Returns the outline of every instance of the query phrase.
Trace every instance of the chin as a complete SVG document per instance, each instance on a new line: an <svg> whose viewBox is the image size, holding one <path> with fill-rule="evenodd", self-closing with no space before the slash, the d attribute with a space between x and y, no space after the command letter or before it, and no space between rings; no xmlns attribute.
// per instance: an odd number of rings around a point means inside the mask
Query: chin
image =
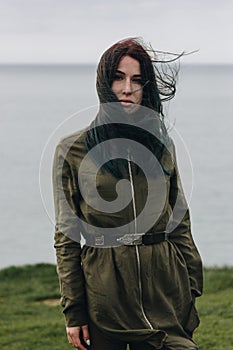
<svg viewBox="0 0 233 350"><path fill-rule="evenodd" d="M140 105L139 105L135 103L136 104L131 104L130 106L124 107L123 107L125 112L128 114L132 114L136 112L140 107Z"/></svg>

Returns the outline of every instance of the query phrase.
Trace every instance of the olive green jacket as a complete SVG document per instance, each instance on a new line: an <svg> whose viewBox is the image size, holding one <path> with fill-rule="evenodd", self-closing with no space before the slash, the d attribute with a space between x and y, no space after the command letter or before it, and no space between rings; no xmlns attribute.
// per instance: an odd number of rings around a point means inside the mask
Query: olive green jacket
<svg viewBox="0 0 233 350"><path fill-rule="evenodd" d="M96 227L113 228L138 220L135 216L143 212L143 208L147 200L148 190L144 173L136 170L130 161L131 177L126 175L133 187L134 209L131 201L125 208L115 213L104 213L95 208L96 202L96 187L101 198L109 202L116 198L116 185L119 180L111 172L98 173L95 181L95 176L91 174L92 167L87 168L87 173L81 175L83 180L79 181L80 164L87 153L85 145L86 129L65 138L58 145L54 156L53 177L56 220L55 241L57 260L57 268L60 284L63 310L67 326L80 326L88 323L90 318L104 331L120 339L137 341L155 336L153 344L160 344L169 334L188 339L200 322L194 304L194 298L202 294L202 262L191 235L189 213L182 189L176 163L173 143L169 151L165 149L160 163L169 171L163 174L166 189L165 196L161 194L160 188L161 184L156 177L152 181L155 191L152 200L153 206L147 209L145 220L150 220L161 201L162 205L157 221L147 230L154 233L170 230L169 240L153 245L106 247L81 246L81 233L85 237L84 222ZM84 193L89 203L84 200Z"/></svg>

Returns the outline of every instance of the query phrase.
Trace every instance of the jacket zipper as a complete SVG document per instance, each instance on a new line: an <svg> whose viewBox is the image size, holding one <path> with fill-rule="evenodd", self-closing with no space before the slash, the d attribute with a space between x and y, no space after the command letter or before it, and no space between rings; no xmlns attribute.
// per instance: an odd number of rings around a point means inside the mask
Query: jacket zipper
<svg viewBox="0 0 233 350"><path fill-rule="evenodd" d="M139 298L141 310L144 318L150 329L153 329L153 327L149 320L148 319L145 313L142 300L142 291L141 272L141 264L139 250L137 245L135 246L137 262L138 274L138 280L139 294ZM134 225L135 233L137 233L137 226L136 213L135 194L133 181L131 164L130 163L130 157L128 152L128 166L130 179L132 198L133 207L134 219Z"/></svg>

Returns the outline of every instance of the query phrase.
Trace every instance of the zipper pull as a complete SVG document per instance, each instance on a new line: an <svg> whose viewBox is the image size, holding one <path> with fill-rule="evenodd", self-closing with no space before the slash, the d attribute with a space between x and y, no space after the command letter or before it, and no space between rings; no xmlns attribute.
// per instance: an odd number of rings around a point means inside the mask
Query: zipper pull
<svg viewBox="0 0 233 350"><path fill-rule="evenodd" d="M130 151L128 147L127 149L127 158L129 162L130 160Z"/></svg>

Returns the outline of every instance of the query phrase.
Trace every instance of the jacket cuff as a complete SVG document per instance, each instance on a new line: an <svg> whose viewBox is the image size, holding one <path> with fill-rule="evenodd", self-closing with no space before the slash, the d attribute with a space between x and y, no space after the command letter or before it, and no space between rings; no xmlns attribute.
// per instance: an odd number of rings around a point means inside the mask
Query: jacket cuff
<svg viewBox="0 0 233 350"><path fill-rule="evenodd" d="M62 313L65 315L66 325L68 327L82 326L88 324L88 314L86 310L80 310L80 308L76 307L75 308L71 308Z"/></svg>

